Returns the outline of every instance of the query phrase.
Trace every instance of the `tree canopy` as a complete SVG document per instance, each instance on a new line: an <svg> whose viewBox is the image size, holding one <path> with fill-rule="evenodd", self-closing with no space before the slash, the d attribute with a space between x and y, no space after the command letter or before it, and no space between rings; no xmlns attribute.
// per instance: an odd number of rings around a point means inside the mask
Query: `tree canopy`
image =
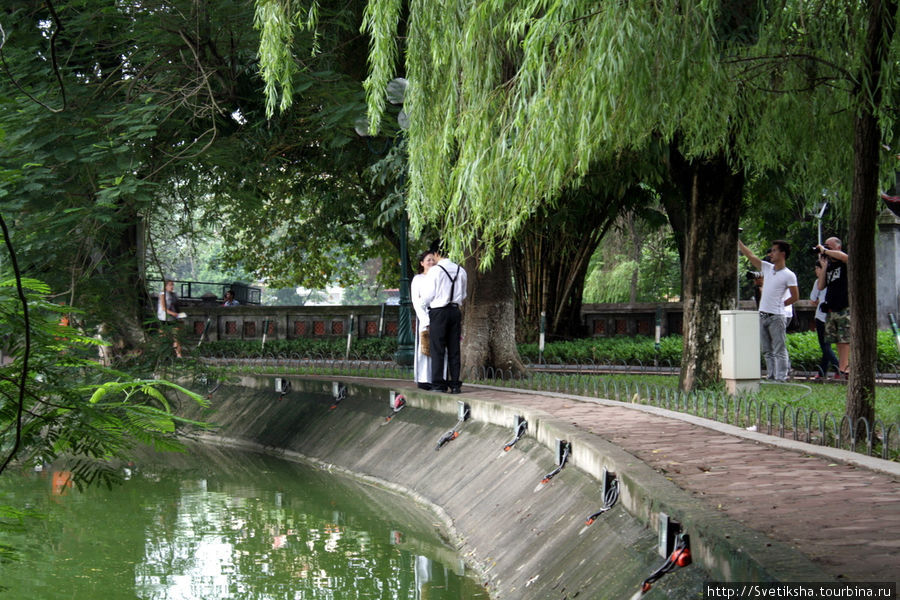
<svg viewBox="0 0 900 600"><path fill-rule="evenodd" d="M642 149L652 138L675 139L687 160L724 153L733 169L744 169L751 177L769 170L790 171L789 185L816 198L824 187L847 195L850 189L852 100L848 95L854 84L866 18L864 3L824 2L784 2L772 7L754 2L710 2L642 1L623 3L517 1L439 4L413 1L408 4L408 18L398 2L371 1L365 25L374 40L367 87L373 125L379 122L384 85L400 71L411 81L406 103L410 118L410 208L412 223L442 222L460 250L477 234L482 242L500 250L508 249L521 225L543 204L557 202L560 190L584 175L599 158L624 149ZM402 28L406 34L402 67L398 62L397 38ZM890 111L879 113L887 133L892 120Z"/></svg>

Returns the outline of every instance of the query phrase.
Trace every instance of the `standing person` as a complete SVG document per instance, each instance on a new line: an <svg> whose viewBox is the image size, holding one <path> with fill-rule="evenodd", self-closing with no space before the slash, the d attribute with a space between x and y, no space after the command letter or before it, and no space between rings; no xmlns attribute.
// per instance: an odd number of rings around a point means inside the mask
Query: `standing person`
<svg viewBox="0 0 900 600"><path fill-rule="evenodd" d="M414 377L418 387L422 389L430 390L432 380L430 350L430 339L428 307L423 300L428 271L435 265L434 255L431 250L426 250L419 255L417 273L413 278L410 285L410 293L412 302L417 318L417 335L415 341Z"/></svg>
<svg viewBox="0 0 900 600"><path fill-rule="evenodd" d="M826 341L836 343L838 349L839 371L834 378L839 379L847 377L849 369L850 319L847 270L848 262L848 255L842 251L842 243L838 238L832 237L816 247L819 252L819 263L823 268L819 273L817 284L820 290L827 290L827 300L820 305L827 316L825 329Z"/></svg>
<svg viewBox="0 0 900 600"><path fill-rule="evenodd" d="M781 382L788 380L789 360L786 345L786 332L785 307L794 303L799 297L796 275L786 267L785 262L790 253L790 244L782 240L773 241L768 256L772 262L760 260L742 241L738 240L740 250L763 276L763 286L759 305L760 321L760 339L761 349L765 357L768 378ZM791 292L788 297L786 291Z"/></svg>
<svg viewBox="0 0 900 600"><path fill-rule="evenodd" d="M818 279L824 268L818 261L815 266L816 280L813 284L809 299L816 303L815 323L818 341L820 345L822 356L819 365L819 372L814 379L821 380L827 379L829 366L833 365L838 375L840 371L838 358L833 353L830 342L826 341L825 330L827 315L822 309L827 295L827 291L818 289Z"/></svg>
<svg viewBox="0 0 900 600"><path fill-rule="evenodd" d="M239 306L239 302L235 298L234 291L229 289L225 292L224 297L224 301L223 306L228 307Z"/></svg>
<svg viewBox="0 0 900 600"><path fill-rule="evenodd" d="M457 393L461 393L461 382L460 378L461 360L460 340L462 332L462 317L460 308L467 295L467 274L461 266L444 257L439 249L433 252L436 263L426 275L422 303L429 306L432 388L444 392ZM447 363L448 382L444 375L444 361L446 357Z"/></svg>
<svg viewBox="0 0 900 600"><path fill-rule="evenodd" d="M182 350L177 333L177 319L187 316L177 311L178 297L174 290L174 280L166 279L164 285L164 287L158 298L157 315L163 331L168 331L172 335L174 352L178 358L182 358Z"/></svg>

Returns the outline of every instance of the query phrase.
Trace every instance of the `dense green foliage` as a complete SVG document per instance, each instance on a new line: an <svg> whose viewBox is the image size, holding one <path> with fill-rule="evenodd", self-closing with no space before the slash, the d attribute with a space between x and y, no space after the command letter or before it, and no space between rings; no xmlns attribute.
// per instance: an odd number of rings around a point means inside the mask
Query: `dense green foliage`
<svg viewBox="0 0 900 600"><path fill-rule="evenodd" d="M245 141L237 114L252 114L254 34L247 26L253 12L239 1L196 2L160 0L111 4L101 1L38 3L14 1L5 5L3 60L4 69L0 84L0 125L8 134L0 150L0 162L20 170L21 177L0 182L0 210L11 217L11 231L26 275L39 276L65 303L86 308L82 320L89 328L104 322L130 349L141 344L141 302L146 299L141 279L142 248L152 256L155 248L169 243L168 238L154 239L155 223L161 220L173 225L191 220L193 203L215 180L210 166L230 159L233 165Z"/></svg>
<svg viewBox="0 0 900 600"><path fill-rule="evenodd" d="M383 85L404 68L411 83L408 104L410 116L410 208L414 223L445 222L460 250L477 236L482 243L506 247L535 207L556 201L559 190L587 172L598 159L625 149L640 149L657 138L676 139L686 158L725 154L734 166L755 178L769 171L791 175L780 179L781 190L849 190L851 119L846 107L853 102L854 71L860 62L867 5L836 2L788 2L771 11L758 3L646 1L597 5L590 1L520 3L512 0L481 5L410 2L408 22L396 2L371 2L365 25L373 40L367 89L373 122L377 123L384 106ZM406 29L402 53L397 41L403 25ZM881 114L886 127L892 122L889 110Z"/></svg>
<svg viewBox="0 0 900 600"><path fill-rule="evenodd" d="M103 343L59 322L67 310L45 300L50 287L30 278L22 281L28 304L28 321L17 296L15 279L5 279L0 282L0 324L2 352L12 361L0 367L0 448L4 461L10 458L27 465L49 463L60 457L70 460L74 483L78 485L95 482L112 483L119 475L107 462L115 458L127 458L129 449L138 444L148 444L159 449L179 449L174 431L179 420L172 405L160 390L169 387L193 401L204 402L201 397L177 385L153 377L151 365L145 365L146 377L136 360L130 373L100 365L97 348ZM3 462L0 472L8 465Z"/></svg>
<svg viewBox="0 0 900 600"><path fill-rule="evenodd" d="M91 329L103 323L128 351L142 344L142 304L147 302L143 277L173 276L185 257L196 259L187 271L202 280L212 273L228 273L226 280L264 279L268 285L319 287L338 281L350 283L365 277L360 266L367 258L392 256L396 238L390 218L380 218L395 208L396 165L384 157L387 139L368 141L355 135L352 125L364 113L365 39L358 34L362 2L324 8L316 13L317 32L292 38L305 65L293 73L293 109L267 121L257 56L259 38L253 27L253 5L239 0L153 0L149 2L61 1L50 4L14 0L4 5L0 109L0 127L7 133L0 148L0 164L19 173L0 181L0 211L8 217L25 274L43 279L61 301L85 308L80 324ZM196 252L205 240L216 242L212 253Z"/></svg>

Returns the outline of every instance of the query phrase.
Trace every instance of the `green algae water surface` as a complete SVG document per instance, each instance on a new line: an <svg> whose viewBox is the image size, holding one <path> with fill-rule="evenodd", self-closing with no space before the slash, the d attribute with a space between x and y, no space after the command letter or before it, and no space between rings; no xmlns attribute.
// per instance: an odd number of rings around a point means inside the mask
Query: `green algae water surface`
<svg viewBox="0 0 900 600"><path fill-rule="evenodd" d="M255 454L205 447L192 447L187 454L148 454L122 470L128 480L111 490L93 487L80 492L69 485L65 471L48 469L38 473L6 473L0 480L0 504L33 511L41 516L25 519L22 527L0 526L0 545L13 548L13 560L0 553L0 598L39 600L74 599L235 600L364 599L488 599L487 593L465 572L461 560L442 539L432 516L406 499L315 468Z"/></svg>

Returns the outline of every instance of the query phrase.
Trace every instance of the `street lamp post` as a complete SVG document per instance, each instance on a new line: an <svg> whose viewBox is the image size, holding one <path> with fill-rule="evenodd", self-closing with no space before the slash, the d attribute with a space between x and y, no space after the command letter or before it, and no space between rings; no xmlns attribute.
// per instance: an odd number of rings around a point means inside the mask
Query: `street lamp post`
<svg viewBox="0 0 900 600"><path fill-rule="evenodd" d="M405 209L401 213L399 226L400 246L400 297L398 323L398 347L394 357L398 365L405 366L412 366L414 358L414 341L412 333L410 286L408 271L409 259L407 237L407 216Z"/></svg>
<svg viewBox="0 0 900 600"><path fill-rule="evenodd" d="M400 272L398 329L397 338L398 346L393 358L397 364L403 366L412 366L414 358L414 342L411 317L410 279L408 271L409 259L407 233L407 218L404 194L404 206L399 218L398 228L400 257ZM408 83L405 78L396 78L387 84L386 92L388 100L394 105L402 105ZM369 137L368 122L357 123L356 131L360 136ZM408 120L405 113L401 110L398 120L400 127L405 130L408 126ZM405 186L405 173L400 179L401 188ZM370 150L374 155L378 153L369 145Z"/></svg>

